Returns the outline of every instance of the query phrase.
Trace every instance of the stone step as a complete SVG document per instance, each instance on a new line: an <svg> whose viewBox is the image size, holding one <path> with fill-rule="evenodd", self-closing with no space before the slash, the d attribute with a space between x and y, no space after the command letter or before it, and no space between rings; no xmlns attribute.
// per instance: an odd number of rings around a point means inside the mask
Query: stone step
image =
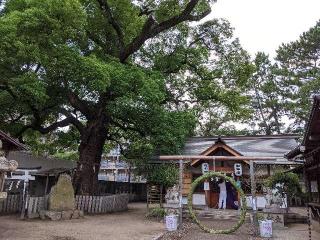
<svg viewBox="0 0 320 240"><path fill-rule="evenodd" d="M304 216L300 214L295 213L292 213L288 214L286 219L286 223L308 223L308 219L307 216Z"/></svg>

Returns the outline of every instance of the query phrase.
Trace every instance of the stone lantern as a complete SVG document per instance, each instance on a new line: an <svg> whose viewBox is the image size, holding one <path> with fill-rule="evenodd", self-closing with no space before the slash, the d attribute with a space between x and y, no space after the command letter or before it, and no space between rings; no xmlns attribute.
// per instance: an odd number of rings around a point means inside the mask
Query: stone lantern
<svg viewBox="0 0 320 240"><path fill-rule="evenodd" d="M18 165L18 163L14 160L8 160L3 156L5 155L3 151L1 150L2 148L2 142L0 139L0 200L7 197L7 193L3 191L4 184L5 180L5 173L8 172L14 171L17 169Z"/></svg>

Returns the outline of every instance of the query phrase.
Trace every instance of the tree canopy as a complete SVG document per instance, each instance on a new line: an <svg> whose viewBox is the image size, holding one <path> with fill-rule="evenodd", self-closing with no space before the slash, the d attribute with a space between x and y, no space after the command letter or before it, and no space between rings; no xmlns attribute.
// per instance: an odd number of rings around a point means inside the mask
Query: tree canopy
<svg viewBox="0 0 320 240"><path fill-rule="evenodd" d="M254 72L250 79L248 87L248 95L251 100L250 108L251 110L250 118L243 121L248 123L254 129L250 132L269 135L273 134L292 133L303 133L305 124L308 119L311 105L311 95L320 93L320 54L320 22L317 22L315 26L302 33L298 40L283 44L278 48L276 58L272 61L269 56L262 52L257 53L253 61Z"/></svg>
<svg viewBox="0 0 320 240"><path fill-rule="evenodd" d="M286 44L282 44L277 51L277 55L276 59L278 66L278 70L277 74L281 82L281 86L283 89L283 96L287 99L286 108L289 116L293 123L290 127L289 131L302 131L308 118L311 105L311 101L310 100L313 94L320 94L320 21L318 21L314 27L312 27L307 31L301 34L298 40Z"/></svg>
<svg viewBox="0 0 320 240"><path fill-rule="evenodd" d="M194 131L198 116L209 109L220 109L223 114L237 116L247 102L247 98L242 93L252 69L248 54L242 48L238 40L232 37L232 29L227 21L220 19L198 22L211 12L210 0L159 1L145 0L54 0L7 0L1 11L0 20L0 102L1 114L0 121L3 128L24 140L33 139L34 131L45 134L59 131L53 137L53 142L71 133L62 144L71 141L75 147L78 143L79 158L77 173L75 178L76 188L85 193L94 192L101 157L106 141L128 145L127 151L142 153L178 153L186 137Z"/></svg>

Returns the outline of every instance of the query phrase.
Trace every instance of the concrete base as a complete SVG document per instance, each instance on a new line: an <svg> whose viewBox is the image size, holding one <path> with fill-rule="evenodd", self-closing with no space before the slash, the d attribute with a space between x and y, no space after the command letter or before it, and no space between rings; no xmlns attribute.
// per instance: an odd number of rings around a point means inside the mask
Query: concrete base
<svg viewBox="0 0 320 240"><path fill-rule="evenodd" d="M51 211L41 210L37 217L41 216L40 217L42 220L49 219L53 221L64 220L77 219L83 217L84 215L83 211L79 210L60 211Z"/></svg>
<svg viewBox="0 0 320 240"><path fill-rule="evenodd" d="M313 230L320 233L320 222L315 220L311 219L311 224L312 230Z"/></svg>
<svg viewBox="0 0 320 240"><path fill-rule="evenodd" d="M272 220L273 222L273 228L276 229L283 229L285 226L286 216L285 218L285 213L279 212L273 212L269 211L267 212L263 211L258 213L263 215L261 216L265 219Z"/></svg>

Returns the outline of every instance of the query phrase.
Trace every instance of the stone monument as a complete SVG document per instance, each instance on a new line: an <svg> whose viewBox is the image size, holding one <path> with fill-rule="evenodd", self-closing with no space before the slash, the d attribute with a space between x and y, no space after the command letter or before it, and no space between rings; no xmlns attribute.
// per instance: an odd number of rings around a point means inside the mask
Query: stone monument
<svg viewBox="0 0 320 240"><path fill-rule="evenodd" d="M65 174L61 174L56 184L51 189L51 191L49 195L49 208L47 208L51 211L67 211L74 210L75 208L75 203L74 190L72 184L71 178L69 175Z"/></svg>
<svg viewBox="0 0 320 240"><path fill-rule="evenodd" d="M83 215L83 211L75 209L75 199L74 190L72 184L71 177L66 174L61 174L56 184L52 187L49 195L48 204L48 211L40 211L40 218L44 219L48 218L52 220L67 220L82 217Z"/></svg>

